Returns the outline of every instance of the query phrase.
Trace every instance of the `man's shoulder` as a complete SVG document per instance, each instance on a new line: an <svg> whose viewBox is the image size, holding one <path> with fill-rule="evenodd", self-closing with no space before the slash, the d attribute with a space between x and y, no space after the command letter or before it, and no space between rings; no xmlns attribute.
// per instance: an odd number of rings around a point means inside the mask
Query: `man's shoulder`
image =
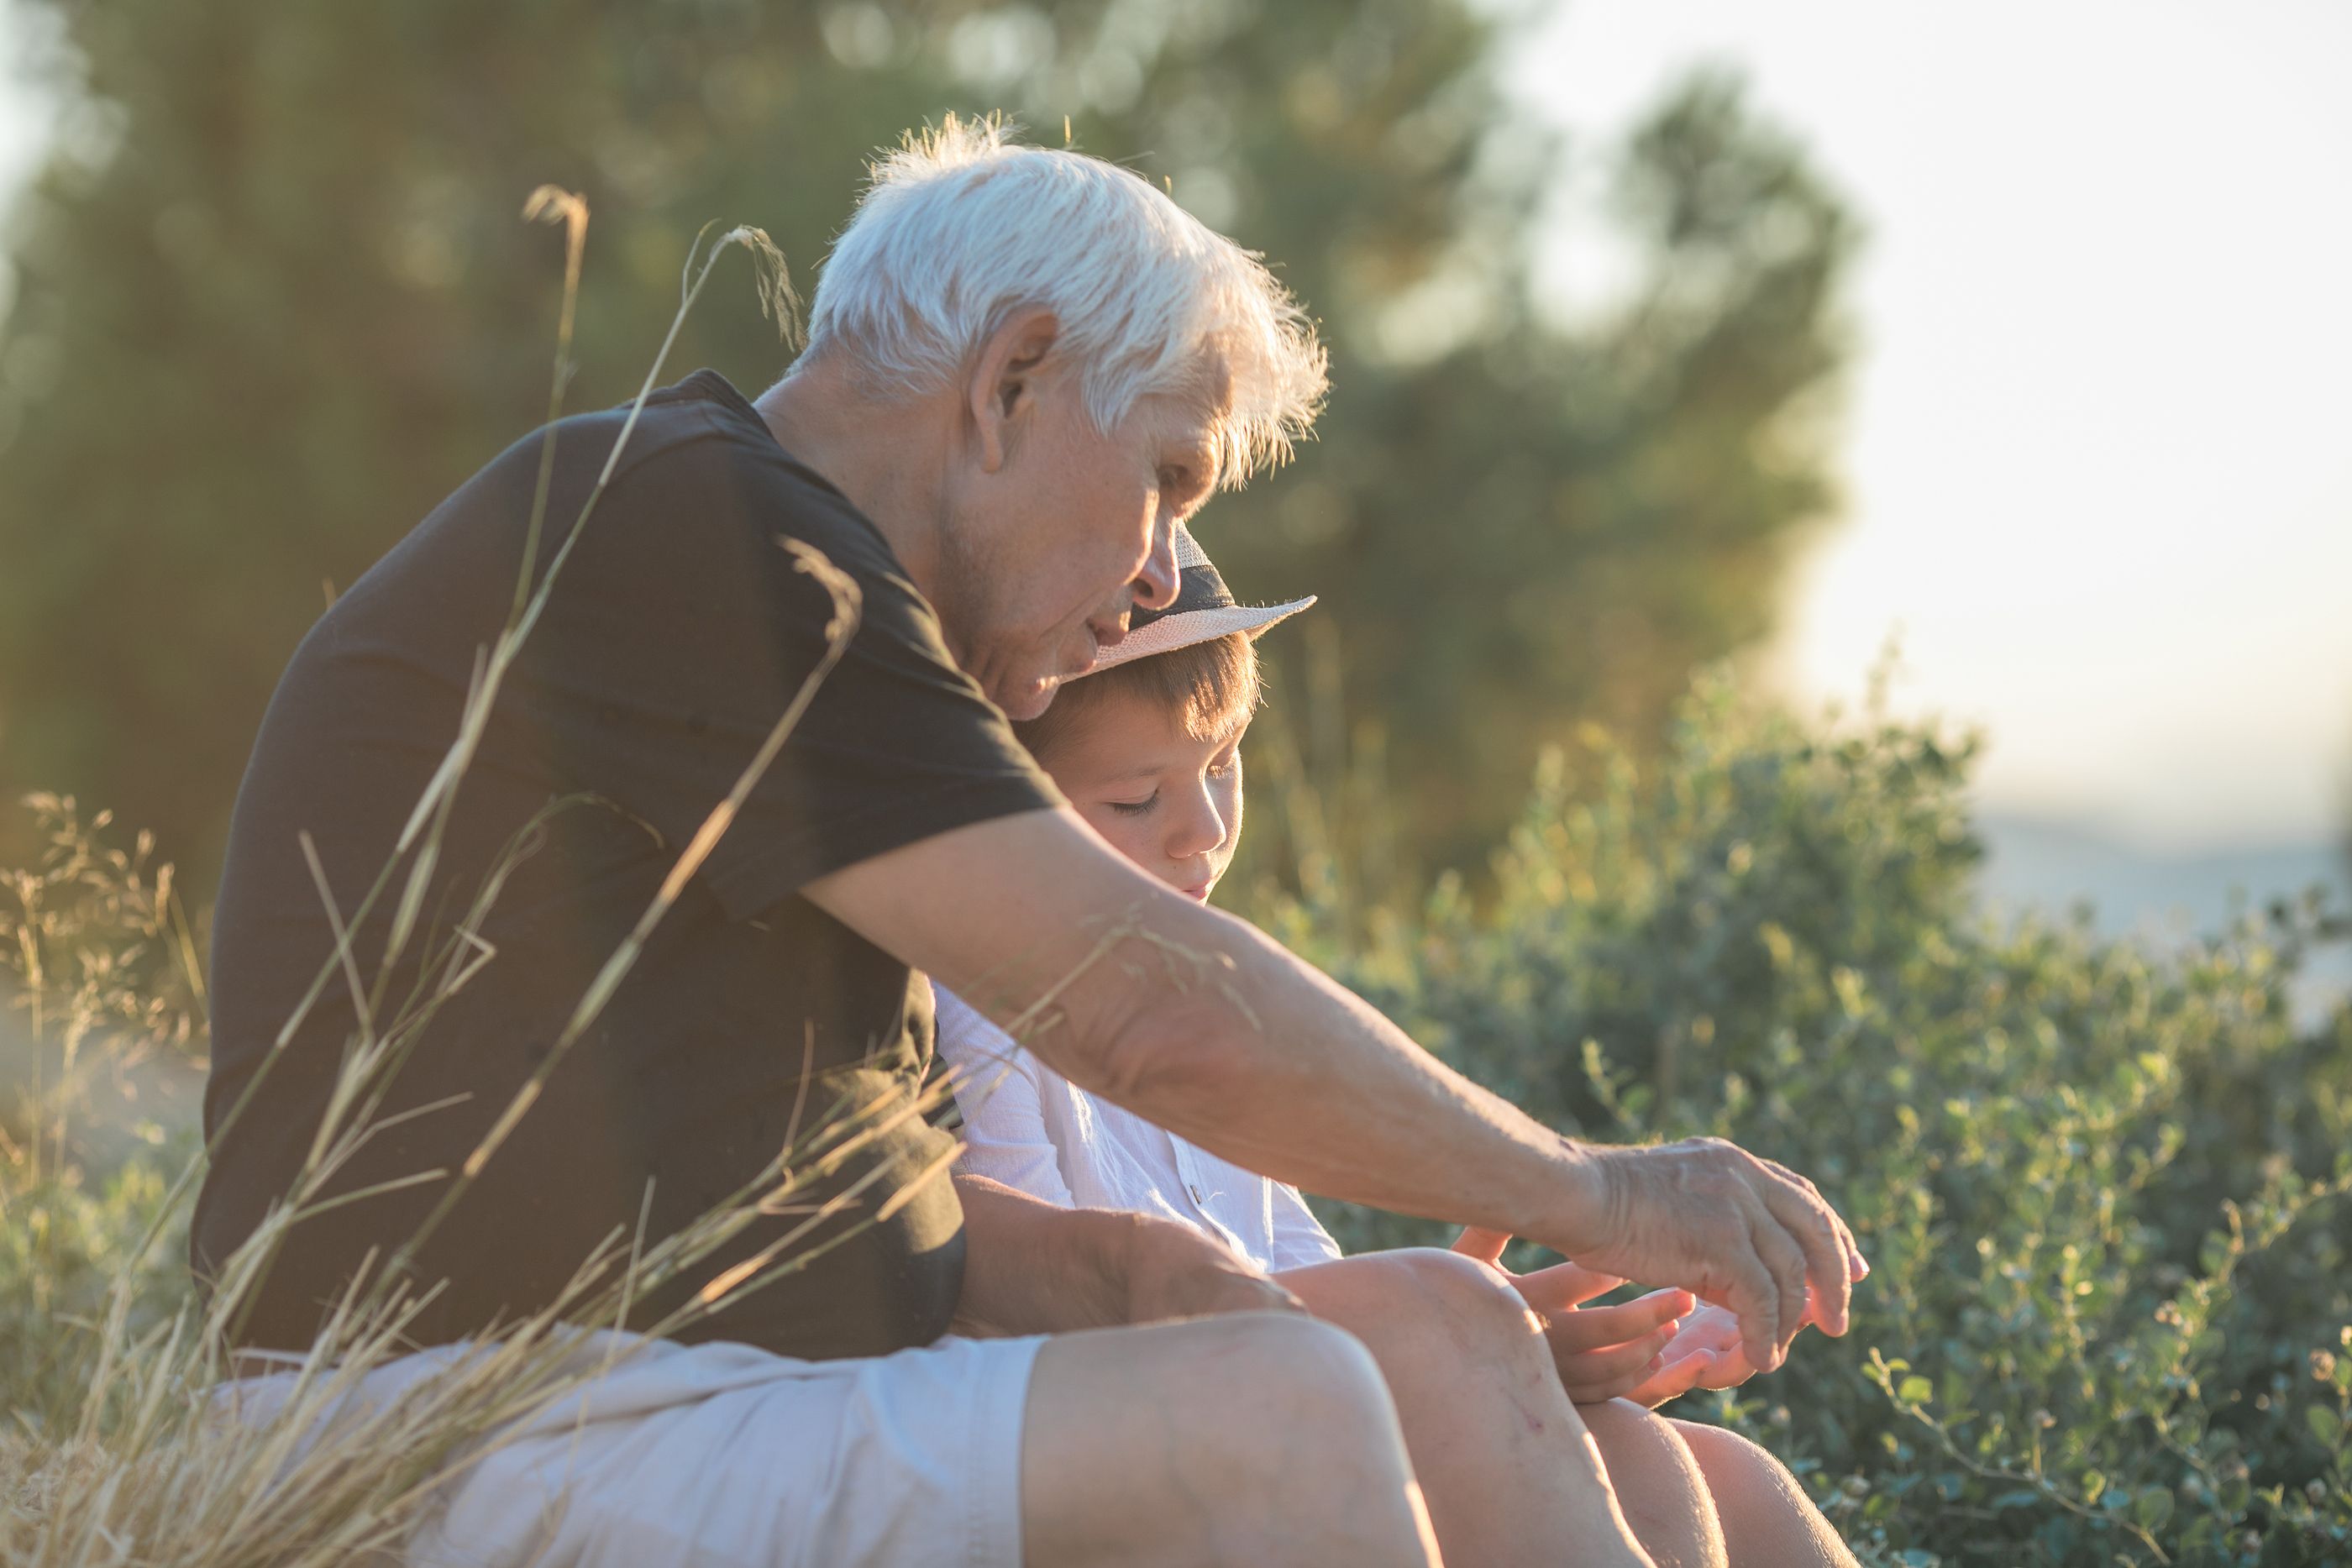
<svg viewBox="0 0 2352 1568"><path fill-rule="evenodd" d="M656 579L684 584L726 578L743 589L769 577L751 565L767 560L779 536L805 541L856 578L904 576L884 537L835 486L781 447L746 399L715 371L700 371L644 400L567 417L522 436L468 479L366 575L338 611L373 620L380 600L397 603L405 617L420 586L437 602L453 594L473 609L500 612L526 559L543 573L563 559L569 601L595 600L608 588L657 594Z"/></svg>
<svg viewBox="0 0 2352 1568"><path fill-rule="evenodd" d="M614 465L611 498L625 507L656 509L678 524L681 507L695 508L694 520L728 528L748 525L764 539L788 536L813 545L853 575L904 573L881 531L827 478L782 446L749 400L716 371L704 370L651 395ZM583 417L583 433L617 438L627 421L627 404L618 409ZM577 444L588 455L610 454L609 439Z"/></svg>

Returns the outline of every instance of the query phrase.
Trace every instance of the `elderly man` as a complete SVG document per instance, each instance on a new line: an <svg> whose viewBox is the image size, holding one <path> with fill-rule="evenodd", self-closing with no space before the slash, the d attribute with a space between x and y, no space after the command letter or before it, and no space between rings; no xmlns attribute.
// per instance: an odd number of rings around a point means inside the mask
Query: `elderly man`
<svg viewBox="0 0 2352 1568"><path fill-rule="evenodd" d="M1474 1263L1447 1277L1462 1324L1454 1398L1493 1414L1468 1445L1412 1468L1391 1396L1360 1346L1181 1227L1047 1207L940 1170L947 1136L911 1115L932 1044L927 973L974 1000L1067 1077L1232 1159L1318 1193L1526 1235L1600 1269L1729 1302L1758 1366L1776 1365L1805 1315L1839 1333L1861 1259L1843 1224L1805 1181L1723 1144L1596 1149L1551 1134L1435 1062L1374 1012L1239 920L1171 894L1096 841L1008 733L1176 588L1174 528L1310 422L1324 380L1311 330L1265 268L1127 171L954 123L887 158L825 267L804 356L756 405L706 371L650 399L503 687L449 810L426 913L467 911L494 865L502 880L468 938L488 958L429 1018L322 1195L333 1205L290 1228L237 1323L248 1347L301 1350L352 1288L395 1257L432 1295L408 1332L447 1345L559 1299L584 1256L615 1233L667 1234L758 1180L803 1114L854 1103L893 1124L830 1188L864 1194L806 1269L730 1295L664 1352L662 1392L606 1400L598 1424L501 1453L459 1495L475 1560L873 1563L1421 1563L1642 1561L1523 1305ZM386 987L314 986L342 913L359 907L457 730L479 654L506 622L528 554L540 436L492 461L338 601L298 652L270 708L240 795L216 922L213 1164L193 1238L199 1275L215 1278L311 1157L350 1040L416 985L428 944L411 941ZM861 622L800 722L593 1024L456 1203L444 1196L825 652L833 601L786 546L814 548L858 589ZM555 535L588 501L625 419L616 412L559 425L545 481ZM804 1215L768 1214L639 1306L642 1323L741 1270ZM384 952L390 897L353 931L352 953Z"/></svg>

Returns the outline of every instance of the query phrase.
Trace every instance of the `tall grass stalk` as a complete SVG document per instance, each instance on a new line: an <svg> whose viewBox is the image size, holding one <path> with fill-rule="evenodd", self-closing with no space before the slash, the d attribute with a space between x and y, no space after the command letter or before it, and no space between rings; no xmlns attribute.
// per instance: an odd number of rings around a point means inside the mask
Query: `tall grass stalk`
<svg viewBox="0 0 2352 1568"><path fill-rule="evenodd" d="M190 1160L136 1242L115 1258L98 1320L34 1324L82 1348L69 1375L22 1388L0 1373L16 1424L0 1436L0 1562L75 1568L100 1563L329 1564L396 1553L437 1492L527 1420L593 1381L640 1340L591 1330L630 1322L635 1303L688 1272L761 1218L798 1216L786 1231L645 1328L649 1336L674 1334L888 1217L927 1182L943 1178L946 1159L883 1193L880 1165L837 1191L830 1184L880 1140L945 1103L944 1083L908 1102L849 1098L795 1105L782 1148L751 1181L674 1236L608 1235L552 1302L487 1332L393 1400L371 1402L366 1379L408 1349L405 1333L436 1291L409 1271L417 1246L486 1167L644 951L646 940L726 832L854 636L862 612L855 584L812 549L785 546L832 601L825 652L725 799L716 804L632 929L585 989L548 1055L457 1169L417 1172L399 1183L446 1184L424 1228L350 1285L310 1348L265 1382L230 1383L229 1344L291 1227L364 1194L330 1194L333 1179L369 1136L438 1105L383 1115L387 1089L439 1009L497 959L481 929L509 874L550 815L585 800L555 800L508 842L454 928L436 933L422 917L457 786L474 758L499 691L615 468L685 320L726 249L751 251L763 303L792 338L796 307L781 256L761 230L736 227L688 253L678 309L583 505L539 572L551 470L544 448L514 601L501 632L479 655L456 735L415 804L392 853L355 907L339 908L305 837L333 946L255 1079L215 1131L226 1134L331 984L346 988L357 1022L321 1124L293 1186L221 1268L207 1301L156 1287L156 1248L184 1216L203 1157ZM1 926L37 1037L62 1034L68 1068L107 1013L104 987L68 988L54 962L70 931L40 916L50 883L15 878L22 915ZM548 420L561 417L588 215L579 197L542 187L525 214L563 226L566 268ZM202 1001L191 940L163 872L141 881L145 936L186 966L188 997ZM56 802L65 884L88 883L92 864L126 876L152 849L110 863ZM0 1204L57 1196L59 1156L45 1156L37 1131L29 1156L13 1158ZM372 977L352 936L395 885L398 898ZM394 967L417 940L428 943L407 996L392 996Z"/></svg>

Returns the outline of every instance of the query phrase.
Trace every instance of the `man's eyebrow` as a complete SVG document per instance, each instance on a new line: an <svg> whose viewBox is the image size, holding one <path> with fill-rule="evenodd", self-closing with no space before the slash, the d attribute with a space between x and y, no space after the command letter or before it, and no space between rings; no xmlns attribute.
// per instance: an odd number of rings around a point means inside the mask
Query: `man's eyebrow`
<svg viewBox="0 0 2352 1568"><path fill-rule="evenodd" d="M1205 475L1202 489L1204 494L1214 495L1222 477L1223 445L1213 435L1204 440L1201 449L1205 455L1205 460L1202 465Z"/></svg>

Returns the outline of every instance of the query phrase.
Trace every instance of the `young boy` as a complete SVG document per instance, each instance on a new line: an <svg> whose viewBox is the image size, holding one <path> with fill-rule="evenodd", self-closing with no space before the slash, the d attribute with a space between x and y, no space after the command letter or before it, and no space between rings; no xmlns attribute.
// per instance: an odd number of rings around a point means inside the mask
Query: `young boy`
<svg viewBox="0 0 2352 1568"><path fill-rule="evenodd" d="M1370 1319L1433 1310L1432 1275L1461 1270L1462 1260L1419 1249L1347 1260L1294 1188L1242 1169L1067 1082L943 989L938 996L939 1051L956 1074L968 1145L961 1168L1063 1206L1137 1210L1196 1228L1282 1282L1316 1312L1364 1336L1395 1386L1412 1369L1394 1364L1411 1336L1368 1333ZM1017 732L1083 818L1139 868L1203 901L1233 859L1244 809L1240 743L1260 695L1254 637L1314 602L1238 606L1194 540L1178 536L1181 591L1170 611L1135 613L1129 636ZM1751 1375L1728 1313L1665 1290L1615 1307L1568 1312L1622 1282L1570 1263L1512 1281L1544 1320L1561 1382L1592 1432L1635 1535L1660 1563L1850 1563L1853 1560L1785 1469L1760 1448L1717 1427L1659 1419L1647 1409L1695 1386L1727 1387ZM1493 1269L1507 1238L1467 1231L1454 1249ZM1407 1411L1408 1448L1445 1440L1441 1433L1418 1434ZM1447 1502L1431 1487L1433 1515Z"/></svg>

